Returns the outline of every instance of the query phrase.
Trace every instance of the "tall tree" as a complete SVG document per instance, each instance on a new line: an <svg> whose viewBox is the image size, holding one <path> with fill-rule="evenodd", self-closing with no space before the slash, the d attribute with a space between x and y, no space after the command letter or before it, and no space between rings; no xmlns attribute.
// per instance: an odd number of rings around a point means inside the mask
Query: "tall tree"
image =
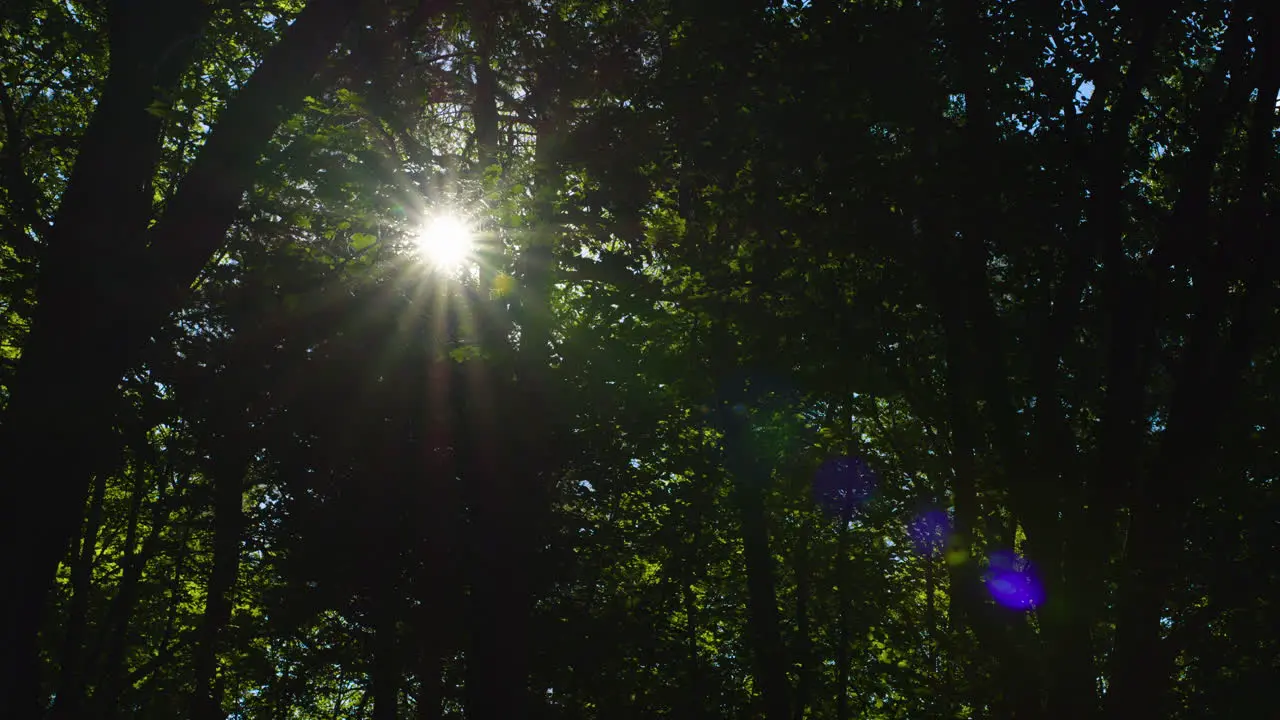
<svg viewBox="0 0 1280 720"><path fill-rule="evenodd" d="M336 1L309 4L229 106L158 223L151 227L154 178L162 144L162 120L152 107L177 91L199 52L198 33L208 25L212 5L197 2L120 4L109 9L104 30L112 62L42 249L31 328L11 384L0 436L0 452L15 471L46 466L50 449L78 447L83 450L67 456L33 498L12 479L5 487L4 547L30 549L16 558L14 591L5 595L0 692L9 717L35 716L37 679L35 639L49 582L78 521L89 478L108 450L111 400L118 377L128 368L165 314L175 309L194 276L218 246L252 177L254 162L277 125L301 102L310 80L337 42L351 13L350 4ZM81 407L68 417L57 408Z"/></svg>

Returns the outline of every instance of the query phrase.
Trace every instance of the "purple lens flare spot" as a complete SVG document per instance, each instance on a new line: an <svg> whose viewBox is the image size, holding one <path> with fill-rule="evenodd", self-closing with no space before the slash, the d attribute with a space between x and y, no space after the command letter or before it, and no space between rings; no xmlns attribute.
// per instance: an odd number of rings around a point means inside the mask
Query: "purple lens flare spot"
<svg viewBox="0 0 1280 720"><path fill-rule="evenodd" d="M813 490L815 502L827 513L841 517L846 521L851 520L858 510L870 497L875 487L877 479L875 474L864 461L859 458L846 456L829 459L820 466L813 481Z"/></svg>
<svg viewBox="0 0 1280 720"><path fill-rule="evenodd" d="M941 556L945 551L953 533L948 515L943 510L928 510L916 517L908 529L909 534L917 551L922 555L929 558L936 558Z"/></svg>
<svg viewBox="0 0 1280 720"><path fill-rule="evenodd" d="M1001 550L992 553L989 558L989 566L984 575L984 580L993 599L1002 606L1014 609L1034 609L1044 603L1044 589L1032 565L1025 559L1011 551Z"/></svg>

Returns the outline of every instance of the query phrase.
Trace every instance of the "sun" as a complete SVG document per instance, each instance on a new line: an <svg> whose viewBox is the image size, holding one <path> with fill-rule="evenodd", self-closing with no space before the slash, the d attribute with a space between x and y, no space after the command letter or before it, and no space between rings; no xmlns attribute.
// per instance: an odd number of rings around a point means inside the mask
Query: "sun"
<svg viewBox="0 0 1280 720"><path fill-rule="evenodd" d="M438 268L445 270L455 270L470 259L474 250L474 240L472 231L465 221L453 215L440 215L429 220L417 234L414 241L423 259Z"/></svg>

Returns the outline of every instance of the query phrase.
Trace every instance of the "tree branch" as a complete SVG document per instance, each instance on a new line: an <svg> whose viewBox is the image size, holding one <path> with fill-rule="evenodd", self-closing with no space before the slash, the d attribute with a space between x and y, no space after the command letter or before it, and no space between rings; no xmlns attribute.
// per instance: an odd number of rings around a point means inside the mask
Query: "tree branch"
<svg viewBox="0 0 1280 720"><path fill-rule="evenodd" d="M228 105L202 151L179 186L163 218L148 233L147 263L156 292L144 298L138 312L148 319L136 325L150 329L187 296L191 282L222 243L245 193L251 188L258 158L279 125L301 107L316 73L342 35L353 16L360 0L312 0L286 31L282 40L268 52L261 66Z"/></svg>

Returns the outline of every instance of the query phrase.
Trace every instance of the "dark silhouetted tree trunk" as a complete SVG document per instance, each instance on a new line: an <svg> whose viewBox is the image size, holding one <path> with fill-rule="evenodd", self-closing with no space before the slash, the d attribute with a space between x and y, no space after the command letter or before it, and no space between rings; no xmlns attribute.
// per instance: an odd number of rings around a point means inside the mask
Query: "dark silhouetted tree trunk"
<svg viewBox="0 0 1280 720"><path fill-rule="evenodd" d="M373 600L374 611L372 692L374 705L373 720L397 720L401 678L401 670L397 655L396 620L394 597L394 583L384 583Z"/></svg>
<svg viewBox="0 0 1280 720"><path fill-rule="evenodd" d="M853 621L851 599L852 570L850 556L848 520L842 517L838 529L837 556L835 562L837 621L835 662L836 720L849 720L850 707L849 702L851 625Z"/></svg>
<svg viewBox="0 0 1280 720"><path fill-rule="evenodd" d="M416 699L416 720L441 720L443 716L443 686L442 675L443 665L441 653L435 643L427 639L420 650L421 654L417 670L418 692Z"/></svg>
<svg viewBox="0 0 1280 720"><path fill-rule="evenodd" d="M728 467L733 477L742 533L748 593L748 626L756 672L764 707L764 716L769 720L790 720L790 705L785 652L781 636L772 556L769 544L769 532L764 502L767 482L770 478L769 467L753 457L749 421L742 406L735 408L723 405L721 411L725 434L725 451Z"/></svg>
<svg viewBox="0 0 1280 720"><path fill-rule="evenodd" d="M83 711L86 691L86 651L89 595L92 589L92 572L99 534L103 519L103 511L108 475L100 473L96 479L78 555L73 562L71 569L71 603L68 613L66 635L64 639L56 701L53 710L53 718L76 718Z"/></svg>
<svg viewBox="0 0 1280 720"><path fill-rule="evenodd" d="M794 552L794 569L796 580L795 621L797 637L796 653L797 657L797 677L793 715L796 720L804 720L808 713L815 670L813 662L813 643L811 631L810 604L812 593L810 550L811 534L811 519L807 516L802 519L802 524Z"/></svg>
<svg viewBox="0 0 1280 720"><path fill-rule="evenodd" d="M195 720L215 720L225 717L222 707L221 686L216 679L220 641L232 617L234 588L239 571L243 526L243 492L246 464L238 461L237 451L227 447L224 452L225 458L214 458L214 529L212 569L208 581L206 605L193 652L194 687L192 708Z"/></svg>
<svg viewBox="0 0 1280 720"><path fill-rule="evenodd" d="M154 552L162 531L167 523L167 499L163 492L163 477L157 481L161 491L152 509L151 530L139 549L138 534L141 512L147 492L146 471L135 463L132 471L135 475L125 534L121 577L115 596L111 599L100 634L101 640L100 651L93 657L99 664L99 676L93 699L95 707L101 715L116 702L124 672L124 659L128 644L128 625L138 600L139 586L146 563Z"/></svg>

